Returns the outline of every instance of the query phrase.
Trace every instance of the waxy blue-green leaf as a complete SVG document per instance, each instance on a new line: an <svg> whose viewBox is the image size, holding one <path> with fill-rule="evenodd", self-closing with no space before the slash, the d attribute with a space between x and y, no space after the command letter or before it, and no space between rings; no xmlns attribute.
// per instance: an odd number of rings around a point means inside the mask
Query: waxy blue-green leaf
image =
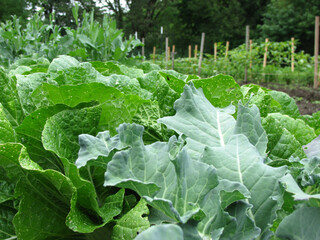
<svg viewBox="0 0 320 240"><path fill-rule="evenodd" d="M250 191L250 198L245 199L245 202L252 205L252 208L248 210L248 215L261 230L262 235L267 234L269 228L276 217L276 212L281 206L281 190L279 186L280 178L285 174L286 168L273 168L263 163L263 157L244 135L240 134L232 136L226 145L221 147L208 147L204 150L202 161L215 167L216 168L219 179L225 179L233 182L237 182L245 186Z"/></svg>
<svg viewBox="0 0 320 240"><path fill-rule="evenodd" d="M177 113L172 117L165 117L158 120L161 123L165 124L168 128L173 130L180 134L183 134L187 136L187 148L188 152L193 159L199 158L206 146L223 146L227 143L235 128L236 121L231 115L213 107L209 101L205 97L202 91L197 89L192 85L186 85L183 93L180 99L176 101L174 107Z"/></svg>
<svg viewBox="0 0 320 240"><path fill-rule="evenodd" d="M320 208L316 207L301 207L285 218L283 220L277 229L276 234L277 237L285 239L298 240L314 240L319 239L320 234L320 230L319 226L320 222Z"/></svg>
<svg viewBox="0 0 320 240"><path fill-rule="evenodd" d="M254 145L262 156L266 154L267 146L268 138L267 140L267 135L265 131L262 126L261 121L259 109L255 105L249 108L249 107L244 106L240 103L239 103L237 115L237 120L235 129L235 133L239 134L243 133L242 134L246 135L251 144Z"/></svg>
<svg viewBox="0 0 320 240"><path fill-rule="evenodd" d="M304 193L294 179L291 174L286 174L285 176L281 178L281 182L284 186L286 190L287 191L293 194L294 201L295 200L309 200L310 198L319 199L320 199L320 194L315 194L311 195L311 194Z"/></svg>
<svg viewBox="0 0 320 240"><path fill-rule="evenodd" d="M309 143L303 146L302 146L304 151L308 158L315 157L320 157L320 136L318 136L318 137L314 139Z"/></svg>
<svg viewBox="0 0 320 240"><path fill-rule="evenodd" d="M206 196L201 205L202 208L206 216L198 225L198 229L202 236L210 237L217 229L221 229L222 231L217 239L253 239L260 235L260 229L256 227L252 219L248 214L252 206L245 202L241 202L240 200L244 201L248 198L250 198L250 193L245 186L237 182L233 182L224 179L219 181L219 185ZM234 214L235 209L239 214Z"/></svg>
<svg viewBox="0 0 320 240"><path fill-rule="evenodd" d="M172 239L179 240L184 240L183 233L182 229L177 225L173 224L160 224L162 225L158 225L152 226L138 235L134 240L151 240L149 239L156 240Z"/></svg>
<svg viewBox="0 0 320 240"><path fill-rule="evenodd" d="M124 147L121 142L118 135L111 137L109 131L105 131L103 132L99 132L96 137L94 137L88 134L83 134L79 135L79 141L80 149L78 155L78 157L75 164L78 168L82 167L86 165L88 161L96 159L100 156L108 157L110 153L113 149L120 149Z"/></svg>
<svg viewBox="0 0 320 240"><path fill-rule="evenodd" d="M142 216L148 214L149 214L149 210L147 206L147 202L143 199L141 199L136 206L118 220L117 219L116 224L113 228L112 236L112 240L129 240L134 239L137 235L138 234L147 229L151 226L147 218L147 217Z"/></svg>
<svg viewBox="0 0 320 240"><path fill-rule="evenodd" d="M124 150L115 154L111 162L108 163L105 185L108 186L116 186L129 188L137 192L140 196L144 196L152 206L162 211L168 216L175 220L185 223L193 216L201 213L199 206L200 201L204 198L206 194L218 184L214 169L207 165L190 159L185 150L181 151L173 161L170 157L170 150L168 144L159 142L145 146L142 139L143 127L133 124L131 125L121 125L118 129L120 139L131 147L127 150Z"/></svg>

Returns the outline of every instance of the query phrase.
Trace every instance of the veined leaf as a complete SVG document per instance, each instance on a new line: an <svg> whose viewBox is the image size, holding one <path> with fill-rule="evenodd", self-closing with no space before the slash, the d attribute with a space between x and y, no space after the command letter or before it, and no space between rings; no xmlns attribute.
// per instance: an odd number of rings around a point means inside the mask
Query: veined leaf
<svg viewBox="0 0 320 240"><path fill-rule="evenodd" d="M183 233L182 229L178 226L174 224L163 224L159 225L153 226L139 234L135 239L136 240L162 240L167 239L184 240Z"/></svg>
<svg viewBox="0 0 320 240"><path fill-rule="evenodd" d="M177 155L176 159L172 160L169 155L170 151L168 144L159 142L145 146L142 139L143 127L134 124L128 125L120 125L118 130L120 139L130 147L129 150L124 150L115 154L111 162L108 163L105 186L116 186L129 188L137 192L140 196L144 196L152 206L162 211L168 216L175 220L185 223L193 216L199 214L200 219L201 213L199 204L206 194L217 185L217 181L214 169L205 164L191 160L184 149Z"/></svg>
<svg viewBox="0 0 320 240"><path fill-rule="evenodd" d="M205 97L202 91L197 89L192 85L186 85L185 90L181 96L181 98L176 101L174 107L177 111L174 117L165 117L158 120L159 122L164 124L169 128L175 130L177 133L186 135L187 146L188 152L193 159L199 158L206 146L224 146L228 141L231 135L233 134L236 122L234 118L229 114L215 108L211 104Z"/></svg>
<svg viewBox="0 0 320 240"><path fill-rule="evenodd" d="M320 233L319 227L320 221L320 209L317 207L301 207L285 218L280 224L276 232L277 237L286 239L299 240L307 240L315 239L313 240L319 239Z"/></svg>
<svg viewBox="0 0 320 240"><path fill-rule="evenodd" d="M127 213L118 220L117 220L116 224L113 229L112 238L112 240L130 240L137 236L137 234L150 227L149 221L148 221L147 217L142 216L149 213L149 209L148 209L146 201L143 199L141 199L138 204Z"/></svg>

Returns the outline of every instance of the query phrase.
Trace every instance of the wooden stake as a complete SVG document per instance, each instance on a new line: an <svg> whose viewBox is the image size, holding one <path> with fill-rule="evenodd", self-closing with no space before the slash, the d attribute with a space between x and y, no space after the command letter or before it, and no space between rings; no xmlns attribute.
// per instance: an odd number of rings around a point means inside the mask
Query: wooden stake
<svg viewBox="0 0 320 240"><path fill-rule="evenodd" d="M214 46L214 60L216 63L217 57L217 44L215 41Z"/></svg>
<svg viewBox="0 0 320 240"><path fill-rule="evenodd" d="M191 58L192 47L190 44L188 47L188 52L189 62Z"/></svg>
<svg viewBox="0 0 320 240"><path fill-rule="evenodd" d="M319 87L318 74L318 63L319 45L319 16L316 16L315 19L315 39L314 56L314 86L313 86L315 89Z"/></svg>
<svg viewBox="0 0 320 240"><path fill-rule="evenodd" d="M195 45L194 54L194 58L197 59L197 57L198 45Z"/></svg>
<svg viewBox="0 0 320 240"><path fill-rule="evenodd" d="M201 38L200 53L199 59L198 70L198 75L200 76L201 71L201 67L203 55L204 43L205 38L205 34L203 31Z"/></svg>
<svg viewBox="0 0 320 240"><path fill-rule="evenodd" d="M155 64L156 51L156 47L154 45L153 50L153 61Z"/></svg>
<svg viewBox="0 0 320 240"><path fill-rule="evenodd" d="M165 54L166 59L165 59L167 63L168 59L168 37L166 37L165 42L165 52L166 56Z"/></svg>
<svg viewBox="0 0 320 240"><path fill-rule="evenodd" d="M249 25L246 25L246 36L245 34L246 38L245 36L246 51L248 54L249 50L249 33L250 29ZM248 71L247 66L247 61L245 65L244 81L246 84L247 80Z"/></svg>
<svg viewBox="0 0 320 240"><path fill-rule="evenodd" d="M252 66L252 40L250 40L249 43L250 47L249 45L249 54L250 60L249 67L251 70Z"/></svg>
<svg viewBox="0 0 320 240"><path fill-rule="evenodd" d="M172 60L172 70L174 70L174 59L175 49L175 45L173 45L172 48L172 54L171 52L172 58L171 56Z"/></svg>
<svg viewBox="0 0 320 240"><path fill-rule="evenodd" d="M267 42L268 44L269 40L267 37L265 40L266 45L265 46L265 51L264 55L263 68L265 68L267 63L267 58L268 46Z"/></svg>
<svg viewBox="0 0 320 240"><path fill-rule="evenodd" d="M250 76L250 80L252 80L252 40L250 40L249 43L249 56L250 60L249 65Z"/></svg>
<svg viewBox="0 0 320 240"><path fill-rule="evenodd" d="M144 61L145 47L144 49L145 40L146 39L142 38L142 44L143 42L142 51L142 61Z"/></svg>
<svg viewBox="0 0 320 240"><path fill-rule="evenodd" d="M224 67L226 70L227 66L227 61L229 46L229 41L227 41L226 44L225 59L225 63Z"/></svg>
<svg viewBox="0 0 320 240"><path fill-rule="evenodd" d="M292 37L291 40L291 71L294 72L294 37Z"/></svg>
<svg viewBox="0 0 320 240"><path fill-rule="evenodd" d="M229 41L226 42L226 47L225 58L229 57L228 56L229 46Z"/></svg>
<svg viewBox="0 0 320 240"><path fill-rule="evenodd" d="M168 55L168 61L170 61L170 49L169 45L167 49L168 53L167 52Z"/></svg>

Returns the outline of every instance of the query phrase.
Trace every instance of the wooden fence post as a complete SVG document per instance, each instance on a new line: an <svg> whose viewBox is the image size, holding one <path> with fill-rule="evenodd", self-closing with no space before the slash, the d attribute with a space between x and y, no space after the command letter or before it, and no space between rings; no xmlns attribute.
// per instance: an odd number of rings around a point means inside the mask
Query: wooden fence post
<svg viewBox="0 0 320 240"><path fill-rule="evenodd" d="M142 61L144 61L145 48L144 47L145 42L145 38L142 38L142 44L143 42L142 51Z"/></svg>
<svg viewBox="0 0 320 240"><path fill-rule="evenodd" d="M250 76L250 80L252 80L252 40L250 40L249 43L250 47L249 45L249 58L250 58L249 62Z"/></svg>
<svg viewBox="0 0 320 240"><path fill-rule="evenodd" d="M291 71L294 72L294 37L292 37L291 40Z"/></svg>
<svg viewBox="0 0 320 240"><path fill-rule="evenodd" d="M226 70L227 66L227 62L229 47L229 41L227 41L226 44L225 59L225 63L224 67Z"/></svg>
<svg viewBox="0 0 320 240"><path fill-rule="evenodd" d="M155 64L156 51L156 47L154 45L153 50L153 61Z"/></svg>
<svg viewBox="0 0 320 240"><path fill-rule="evenodd" d="M249 39L250 29L249 25L246 25L246 36L245 38L246 50L247 54L249 51ZM248 67L247 60L245 66L244 81L246 84L247 80L247 76L248 72L247 65Z"/></svg>
<svg viewBox="0 0 320 240"><path fill-rule="evenodd" d="M267 42L268 44L269 40L267 37L265 40L266 45L265 46L265 50L263 64L263 68L265 68L267 63L267 58L268 46Z"/></svg>
<svg viewBox="0 0 320 240"><path fill-rule="evenodd" d="M198 70L198 75L200 76L201 71L201 67L203 55L204 44L205 38L205 34L203 31L201 38L200 53L199 59Z"/></svg>
<svg viewBox="0 0 320 240"><path fill-rule="evenodd" d="M168 41L169 43L168 37L166 37L165 42L165 58L166 64L165 63L166 66L166 70L167 68L167 64L169 60L168 51Z"/></svg>
<svg viewBox="0 0 320 240"><path fill-rule="evenodd" d="M228 42L227 40L226 45L225 57L227 60L229 48L229 40Z"/></svg>
<svg viewBox="0 0 320 240"><path fill-rule="evenodd" d="M195 45L194 54L194 58L197 59L197 57L198 45Z"/></svg>
<svg viewBox="0 0 320 240"><path fill-rule="evenodd" d="M214 46L214 62L218 61L217 60L217 44L215 41Z"/></svg>
<svg viewBox="0 0 320 240"><path fill-rule="evenodd" d="M188 52L189 62L191 59L192 46L190 44L188 47Z"/></svg>
<svg viewBox="0 0 320 240"><path fill-rule="evenodd" d="M171 56L172 62L172 70L174 70L174 59L175 49L175 45L172 46L172 53L171 54L172 58Z"/></svg>
<svg viewBox="0 0 320 240"><path fill-rule="evenodd" d="M314 86L313 86L315 89L318 88L319 84L318 75L318 63L319 45L319 16L316 16L315 19L315 39L314 56Z"/></svg>

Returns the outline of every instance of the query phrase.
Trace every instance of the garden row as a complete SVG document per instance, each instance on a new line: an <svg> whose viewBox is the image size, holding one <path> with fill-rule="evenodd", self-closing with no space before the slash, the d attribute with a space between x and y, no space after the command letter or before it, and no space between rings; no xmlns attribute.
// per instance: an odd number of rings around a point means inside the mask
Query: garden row
<svg viewBox="0 0 320 240"><path fill-rule="evenodd" d="M316 239L320 234L319 176L320 152L320 111L310 115L301 115L294 100L284 93L270 90L253 84L240 86L230 76L220 75L202 79L195 75L186 75L170 70L164 70L151 63L131 62L136 66L110 61L80 62L73 57L62 55L50 61L45 58L22 58L7 68L0 69L0 135L0 239L40 240L45 239L190 239Z"/></svg>
<svg viewBox="0 0 320 240"><path fill-rule="evenodd" d="M243 82L247 73L247 82L259 83L264 82L270 83L271 82L300 85L301 86L312 86L314 75L314 58L303 52L293 52L298 41L294 40L295 44L292 49L292 41L278 42L268 42L262 43L252 42L247 50L245 44L239 46L231 50L228 50L228 44L225 45L221 42L216 44L215 54L211 54L205 53L201 66L201 76L206 77L218 74L227 74L233 76L237 82ZM175 58L172 65L172 59L166 60L164 55L159 54L157 55L151 54L149 59L165 68L170 68L174 67L175 71L191 74L198 74L199 70L199 62L197 58L199 55L195 49L194 56L186 58Z"/></svg>

